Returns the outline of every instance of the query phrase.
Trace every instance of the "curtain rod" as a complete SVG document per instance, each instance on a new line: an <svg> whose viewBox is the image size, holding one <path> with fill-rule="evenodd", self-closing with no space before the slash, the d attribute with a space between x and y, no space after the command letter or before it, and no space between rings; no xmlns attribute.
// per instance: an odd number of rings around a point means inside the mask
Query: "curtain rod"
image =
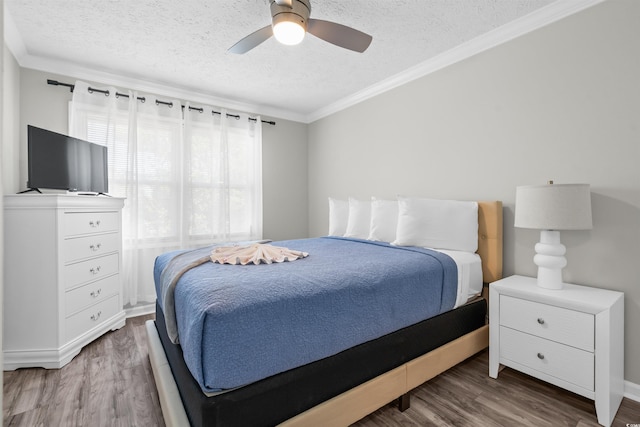
<svg viewBox="0 0 640 427"><path fill-rule="evenodd" d="M50 79L46 79L49 85L69 87L71 93L73 93L75 85L67 83L65 83ZM95 92L104 94L105 96L109 96L110 94L109 90L105 90L97 89L90 87L88 89L89 93L93 93ZM173 102L167 101L156 100L156 105L165 105L171 108L173 107ZM205 110L201 107L195 107L189 106L189 111L198 111L201 113ZM129 98L129 95L116 92L115 94L116 98L121 97ZM261 120L261 122L267 124L272 125L276 125L276 122L274 121ZM227 113L226 116L231 117L238 119L241 116ZM138 100L143 103L147 101L145 97L137 97L137 101ZM220 115L222 113L212 110L212 114ZM256 118L249 117L249 121L257 121ZM180 106L184 109L185 105Z"/></svg>

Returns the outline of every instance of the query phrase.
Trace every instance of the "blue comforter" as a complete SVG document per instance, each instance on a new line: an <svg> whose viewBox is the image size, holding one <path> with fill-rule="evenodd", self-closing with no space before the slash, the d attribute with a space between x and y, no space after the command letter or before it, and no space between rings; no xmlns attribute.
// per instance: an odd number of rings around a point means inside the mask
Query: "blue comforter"
<svg viewBox="0 0 640 427"><path fill-rule="evenodd" d="M173 292L178 334L185 362L204 392L214 392L237 387L332 355L349 348L426 319L453 308L457 291L457 270L454 260L441 253L416 247L395 247L388 244L354 239L325 237L319 238L273 242L277 246L308 252L309 257L293 262L253 265L222 265L208 262L184 272ZM160 255L156 260L154 272L159 305L163 307L161 273L177 252Z"/></svg>

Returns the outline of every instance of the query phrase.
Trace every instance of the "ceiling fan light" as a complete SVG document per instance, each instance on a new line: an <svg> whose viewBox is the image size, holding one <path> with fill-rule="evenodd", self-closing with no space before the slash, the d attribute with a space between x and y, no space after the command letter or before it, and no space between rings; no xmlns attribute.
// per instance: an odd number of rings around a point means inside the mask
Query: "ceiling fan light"
<svg viewBox="0 0 640 427"><path fill-rule="evenodd" d="M273 26L273 33L275 38L281 43L287 45L296 45L302 42L304 38L305 34L305 30L299 23L286 20L278 22Z"/></svg>

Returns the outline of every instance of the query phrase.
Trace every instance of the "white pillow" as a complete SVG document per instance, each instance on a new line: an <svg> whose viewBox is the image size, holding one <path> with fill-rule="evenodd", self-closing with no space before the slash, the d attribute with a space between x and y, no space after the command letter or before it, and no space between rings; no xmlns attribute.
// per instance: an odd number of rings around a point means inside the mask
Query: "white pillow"
<svg viewBox="0 0 640 427"><path fill-rule="evenodd" d="M371 216L371 201L363 201L350 197L349 200L349 209L348 220L346 230L344 237L366 239L369 235Z"/></svg>
<svg viewBox="0 0 640 427"><path fill-rule="evenodd" d="M399 213L396 239L392 244L400 246L413 246L474 252L477 250L478 216L478 207L476 202L430 199L408 198L398 197Z"/></svg>
<svg viewBox="0 0 640 427"><path fill-rule="evenodd" d="M378 241L390 243L396 239L396 233L398 221L398 200L384 200L372 198L371 205L371 219L370 230L368 240Z"/></svg>
<svg viewBox="0 0 640 427"><path fill-rule="evenodd" d="M328 235L333 236L342 236L345 234L347 225L349 206L347 200L340 200L329 197L329 231Z"/></svg>

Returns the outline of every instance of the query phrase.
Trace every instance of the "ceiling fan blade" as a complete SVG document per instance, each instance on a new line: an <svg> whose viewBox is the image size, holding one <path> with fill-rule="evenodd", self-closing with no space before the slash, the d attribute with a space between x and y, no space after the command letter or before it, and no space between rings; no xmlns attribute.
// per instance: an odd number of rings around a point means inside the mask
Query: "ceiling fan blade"
<svg viewBox="0 0 640 427"><path fill-rule="evenodd" d="M368 48L372 40L372 36L355 29L343 25L328 21L309 18L307 26L307 31L317 37L328 42L340 47L362 53Z"/></svg>
<svg viewBox="0 0 640 427"><path fill-rule="evenodd" d="M273 35L272 27L273 26L269 25L256 31L242 39L232 46L228 51L229 52L237 54L243 54L256 47L268 39Z"/></svg>

